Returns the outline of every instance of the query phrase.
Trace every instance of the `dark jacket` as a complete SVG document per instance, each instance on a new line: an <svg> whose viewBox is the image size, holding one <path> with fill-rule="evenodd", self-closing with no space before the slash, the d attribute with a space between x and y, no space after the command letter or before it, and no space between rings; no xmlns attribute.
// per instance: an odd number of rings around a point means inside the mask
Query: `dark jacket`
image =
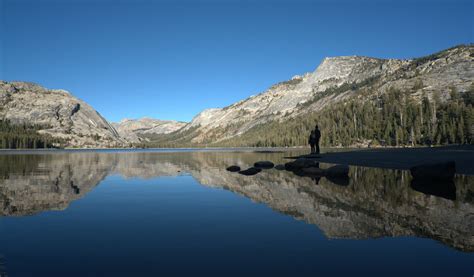
<svg viewBox="0 0 474 277"><path fill-rule="evenodd" d="M317 141L318 140L316 132L313 130L310 135L308 141L309 144L315 144Z"/></svg>
<svg viewBox="0 0 474 277"><path fill-rule="evenodd" d="M315 134L316 141L319 141L321 136L321 133L319 129L316 129L314 130Z"/></svg>

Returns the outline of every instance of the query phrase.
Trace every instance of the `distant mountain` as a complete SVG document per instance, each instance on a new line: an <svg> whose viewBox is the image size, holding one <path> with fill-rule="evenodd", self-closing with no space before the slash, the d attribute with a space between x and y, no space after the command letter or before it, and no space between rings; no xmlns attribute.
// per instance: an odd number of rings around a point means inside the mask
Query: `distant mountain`
<svg viewBox="0 0 474 277"><path fill-rule="evenodd" d="M112 123L112 124L123 138L131 142L139 142L145 140L147 136L156 135L167 134L178 130L186 125L186 123L172 120L161 120L149 118L145 118L135 119L124 119L117 123Z"/></svg>
<svg viewBox="0 0 474 277"><path fill-rule="evenodd" d="M380 141L390 140L392 145L409 141L409 136L415 141L438 139L440 143L454 143L471 139L473 134L473 126L464 126L471 123L457 117L453 118L431 115L435 119L423 120L424 113L429 113L419 106L424 98L430 101L430 113L437 112L442 113L446 107L436 108L452 98L452 94L462 97L472 99L474 76L474 45L461 45L425 57L407 60L387 59L353 56L325 58L315 71L291 79L274 85L264 92L223 108L207 109L195 116L191 122L176 132L156 138L156 145L170 146L177 145L267 146L305 145L306 133L318 121L323 124L325 135L323 142L327 145L342 145L354 144L353 138L368 144L376 138ZM455 122L454 131L435 129L442 120ZM458 132L456 128L460 124L464 124L462 129L464 138L455 138L451 141L450 132ZM372 118L374 122L378 121L385 126L368 124L360 125L369 121L363 118L372 116L381 118ZM469 99L458 113L472 113L472 105L469 109ZM404 113L415 113L412 122L405 122L407 118ZM397 106L404 106L408 110L398 109ZM353 111L347 111L349 106L353 106ZM307 121L303 126L297 122ZM410 101L410 107L403 102ZM370 125L371 130L365 130ZM425 126L429 121L431 125ZM331 137L327 136L330 131Z"/></svg>
<svg viewBox="0 0 474 277"><path fill-rule="evenodd" d="M125 119L118 123L110 123L95 110L85 102L76 98L68 92L63 90L50 90L33 83L23 82L10 82L0 81L0 124L0 148L21 148L38 146L42 148L45 141L53 142L60 141L63 147L105 148L116 147L128 147L132 143L137 143L148 140L147 136L167 134L176 131L187 124L183 122L159 120L150 118L132 119ZM26 138L33 142L22 142ZM23 126L30 126L25 131ZM32 137L36 132L39 136ZM41 143L35 141L42 139ZM49 147L51 143L47 143Z"/></svg>
<svg viewBox="0 0 474 277"><path fill-rule="evenodd" d="M461 45L424 57L407 60L387 59L353 56L325 58L315 71L271 86L268 90L223 108L207 109L195 116L191 122L166 121L148 118L123 120L118 123L111 124L89 105L63 90L49 90L33 83L0 81L0 148L8 148L14 145L22 147L32 147L57 144L59 138L64 147L127 147L131 145L162 147L205 146L286 146L305 145L309 131L317 122L323 130L322 144L326 146L346 146L382 144L396 145L425 144L474 143L474 45ZM38 139L36 132L47 137Z"/></svg>
<svg viewBox="0 0 474 277"><path fill-rule="evenodd" d="M69 92L62 90L50 90L42 87L36 84L24 82L8 82L0 81L0 120L8 120L12 125L35 124L39 130L38 133L46 135L62 140L65 147L122 147L128 142L122 138L111 124L89 105L73 96ZM17 136L16 139L21 139L21 136ZM8 134L4 134L8 138Z"/></svg>

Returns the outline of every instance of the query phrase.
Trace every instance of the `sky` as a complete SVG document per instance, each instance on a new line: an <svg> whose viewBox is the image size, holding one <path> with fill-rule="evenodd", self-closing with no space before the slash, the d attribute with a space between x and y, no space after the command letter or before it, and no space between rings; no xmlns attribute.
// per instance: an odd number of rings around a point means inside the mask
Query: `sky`
<svg viewBox="0 0 474 277"><path fill-rule="evenodd" d="M91 105L110 121L144 117L189 121L203 109L226 106L268 89L272 84L290 79L294 75L314 71L325 56L360 55L384 58L411 58L425 55L456 45L474 42L474 1L440 0L318 1L280 0L272 1L202 0L188 1L99 0L0 0L0 80L34 82L52 89L65 89Z"/></svg>

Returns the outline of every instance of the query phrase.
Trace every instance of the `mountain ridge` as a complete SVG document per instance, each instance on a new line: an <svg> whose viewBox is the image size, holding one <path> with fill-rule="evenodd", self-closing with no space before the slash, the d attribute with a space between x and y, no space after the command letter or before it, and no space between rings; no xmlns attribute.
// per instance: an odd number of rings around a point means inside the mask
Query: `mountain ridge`
<svg viewBox="0 0 474 277"><path fill-rule="evenodd" d="M0 119L6 119L15 124L33 123L48 126L38 131L66 141L65 147L125 147L134 145L162 147L191 146L284 146L303 145L309 124L313 124L334 110L344 110L346 105L362 106L369 102L378 107L385 101L398 101L396 105L404 105L401 101L414 101L420 105L426 99L436 112L438 106L453 98L452 92L460 92L461 96L468 99L474 89L474 45L459 45L424 57L409 59L385 59L362 56L325 57L314 71L299 75L294 75L291 79L274 84L264 91L221 108L208 108L195 115L190 122L183 122L150 118L124 119L115 123L110 123L86 103L65 90L47 89L33 83L0 81ZM283 129L299 120L306 120L305 126L297 126L299 138L276 142L267 136L264 140L255 140L250 136L261 136L264 131L268 133L270 127ZM425 130L414 130L405 123L401 113L399 122L393 122L394 126L401 125L405 130L385 131L391 133L384 136L394 140L396 145L402 140L407 141L408 133L416 133L417 141L427 141L427 135L434 141L435 134L424 134ZM437 140L452 143L459 141L471 141L474 130L463 116L454 119L456 124L465 124L461 131L466 138L449 140L443 137ZM349 122L339 126L339 121L348 119L332 118L327 124L336 124L340 127L332 132L343 132ZM369 143L374 139L353 133L344 135ZM337 138L323 138L323 144L341 144ZM467 101L461 113L473 113ZM432 132L439 122L425 128ZM377 112L379 108L369 107L372 112ZM365 114L354 114L354 120ZM276 132L276 136L289 134ZM425 122L421 113L421 125ZM382 139L379 133L378 140Z"/></svg>
<svg viewBox="0 0 474 277"><path fill-rule="evenodd" d="M470 45L460 45L423 57L411 59L383 59L361 56L326 57L315 71L295 76L289 80L277 83L261 93L252 96L225 107L206 109L197 115L183 128L169 138L157 138L158 143L177 140L181 135L188 138L181 143L198 145L221 142L241 136L257 126L271 122L287 120L299 116L320 111L326 107L348 100L364 97L370 99L379 97L393 90L412 92L410 97L419 101L424 93L430 98L438 92L443 100L449 99L449 91L453 88L460 92L468 92L474 80L474 47Z"/></svg>
<svg viewBox="0 0 474 277"><path fill-rule="evenodd" d="M47 89L37 84L29 82L10 82L0 81L0 119L7 120L13 124L34 124L42 127L38 133L52 136L54 138L63 139L65 147L123 147L126 143L120 136L113 126L93 108L85 102L75 97L67 91L60 89Z"/></svg>
<svg viewBox="0 0 474 277"><path fill-rule="evenodd" d="M119 134L128 141L132 143L136 143L144 141L147 141L146 135L154 135L167 134L176 131L184 126L187 123L174 120L165 120L155 119L148 117L144 117L136 119L123 119L119 122L112 124Z"/></svg>

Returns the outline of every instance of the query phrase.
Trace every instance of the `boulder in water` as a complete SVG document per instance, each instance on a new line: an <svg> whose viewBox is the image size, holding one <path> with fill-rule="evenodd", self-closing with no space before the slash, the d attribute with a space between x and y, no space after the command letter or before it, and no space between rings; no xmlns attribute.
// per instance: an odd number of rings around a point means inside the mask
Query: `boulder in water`
<svg viewBox="0 0 474 277"><path fill-rule="evenodd" d="M411 174L414 179L419 180L433 180L437 181L446 180L453 180L456 170L454 161L450 161L448 162L438 163L424 164L412 167L410 169Z"/></svg>
<svg viewBox="0 0 474 277"><path fill-rule="evenodd" d="M240 174L247 176L255 175L259 173L262 169L254 167L251 167L247 169L242 171L239 171L239 175Z"/></svg>
<svg viewBox="0 0 474 277"><path fill-rule="evenodd" d="M227 171L234 172L238 172L242 169L238 166L235 165L231 166L230 166L226 168Z"/></svg>
<svg viewBox="0 0 474 277"><path fill-rule="evenodd" d="M349 184L349 176L339 176L335 177L331 176L325 176L327 177L325 178L336 185L343 186L348 186Z"/></svg>
<svg viewBox="0 0 474 277"><path fill-rule="evenodd" d="M257 168L266 169L270 169L274 167L274 164L272 162L268 161L259 161L255 163L254 162L254 167Z"/></svg>
<svg viewBox="0 0 474 277"><path fill-rule="evenodd" d="M294 160L296 161L286 163L285 166L286 170L292 171L302 169L302 168L317 167L319 168L319 162L315 161L315 160L303 158L299 158L299 159Z"/></svg>
<svg viewBox="0 0 474 277"><path fill-rule="evenodd" d="M321 169L317 167L311 167L307 168L302 168L301 171L305 174L311 175L313 176L317 175L322 176L325 174L323 169Z"/></svg>
<svg viewBox="0 0 474 277"><path fill-rule="evenodd" d="M336 165L334 166L329 168L324 171L324 174L329 177L347 177L349 172L349 166L345 165Z"/></svg>
<svg viewBox="0 0 474 277"><path fill-rule="evenodd" d="M279 164L274 167L276 170L285 170L285 165L283 164Z"/></svg>

